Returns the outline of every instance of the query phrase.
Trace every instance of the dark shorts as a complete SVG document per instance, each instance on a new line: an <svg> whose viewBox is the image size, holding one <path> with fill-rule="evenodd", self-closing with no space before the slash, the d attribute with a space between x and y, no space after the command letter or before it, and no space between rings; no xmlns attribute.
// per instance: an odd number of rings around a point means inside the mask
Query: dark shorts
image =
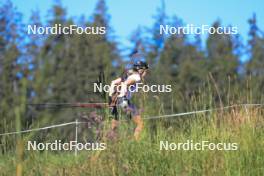
<svg viewBox="0 0 264 176"><path fill-rule="evenodd" d="M128 104L127 108L122 108L119 106L118 105L110 108L111 113L112 117L116 120L119 120L121 115L121 114L127 116L131 118L132 117L139 115L139 112L137 106L130 102L132 101L128 100Z"/></svg>

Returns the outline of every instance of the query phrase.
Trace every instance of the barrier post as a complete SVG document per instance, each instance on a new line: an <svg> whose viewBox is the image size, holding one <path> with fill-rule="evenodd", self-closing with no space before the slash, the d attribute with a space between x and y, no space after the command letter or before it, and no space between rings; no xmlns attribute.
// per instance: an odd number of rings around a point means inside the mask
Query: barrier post
<svg viewBox="0 0 264 176"><path fill-rule="evenodd" d="M76 123L75 130L75 139L76 143L75 152L75 156L77 156L77 151L78 153L77 149L78 137L78 121L76 118L75 125Z"/></svg>

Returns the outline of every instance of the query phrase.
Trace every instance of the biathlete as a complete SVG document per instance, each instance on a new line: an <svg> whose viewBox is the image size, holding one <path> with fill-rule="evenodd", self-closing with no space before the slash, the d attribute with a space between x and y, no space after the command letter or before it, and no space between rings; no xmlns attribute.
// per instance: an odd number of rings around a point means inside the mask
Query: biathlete
<svg viewBox="0 0 264 176"><path fill-rule="evenodd" d="M134 136L135 140L139 140L140 134L143 129L143 122L140 113L138 109L131 101L132 94L137 90L137 83L141 83L146 74L149 67L147 63L143 61L138 61L133 64L133 68L130 70L126 72L120 77L112 81L111 84L109 92L109 105L111 108L111 112L113 117L111 126L112 130L114 130L118 127L119 113L118 115L119 109L120 109L125 112L131 114L133 121L136 125L135 131L134 132Z"/></svg>

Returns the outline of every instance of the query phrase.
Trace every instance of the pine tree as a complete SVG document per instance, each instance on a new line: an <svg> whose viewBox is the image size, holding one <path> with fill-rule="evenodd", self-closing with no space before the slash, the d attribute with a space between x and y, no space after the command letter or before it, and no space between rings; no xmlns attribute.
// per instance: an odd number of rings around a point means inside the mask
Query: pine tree
<svg viewBox="0 0 264 176"><path fill-rule="evenodd" d="M105 27L106 29L106 34L102 35L98 35L88 36L91 37L92 47L90 47L92 51L92 57L88 59L93 59L94 61L90 72L92 73L96 73L98 75L97 78L97 83L100 83L105 84L110 82L114 75L115 77L116 75L117 69L121 67L122 63L119 56L117 47L117 43L114 41L113 32L112 28L111 28L109 20L110 20L110 16L107 11L107 7L105 1L103 0L99 0L95 8L92 18L93 19L91 23L93 27ZM89 77L93 83L95 82L94 77ZM106 97L106 94L103 94L103 97Z"/></svg>
<svg viewBox="0 0 264 176"><path fill-rule="evenodd" d="M258 102L260 97L263 95L261 93L264 87L264 39L263 32L258 28L257 24L256 15L254 14L252 18L248 20L250 27L249 36L250 38L248 42L250 59L246 66L247 68L247 74L252 77L252 84L251 86L253 90L252 91L253 95L255 96L252 98Z"/></svg>
<svg viewBox="0 0 264 176"><path fill-rule="evenodd" d="M65 58L65 54L67 53L66 49L67 43L67 37L63 34L59 34L57 35L48 35L44 40L42 48L40 49L40 53L37 57L39 58L38 65L35 66L39 69L35 73L34 79L35 79L34 91L35 91L37 99L36 101L42 102L51 101L66 101L67 97L62 94L62 85L65 81L64 72L66 68L64 66ZM48 25L53 26L56 24L61 24L62 26L66 24L66 9L62 8L60 2L54 4L49 13L49 20ZM44 37L46 36L41 36Z"/></svg>
<svg viewBox="0 0 264 176"><path fill-rule="evenodd" d="M238 73L239 60L238 55L236 55L234 51L235 51L236 47L235 46L234 40L231 35L227 34L223 34L213 33L215 34L210 34L206 42L207 51L208 69L209 71L212 75L220 89L228 88L227 87L229 78L232 78L233 80L237 77ZM219 21L218 21L214 23L212 27L216 29L217 28L221 25Z"/></svg>
<svg viewBox="0 0 264 176"><path fill-rule="evenodd" d="M149 44L148 48L149 52L149 55L147 59L151 65L153 65L157 63L159 59L163 46L164 48L165 42L165 34L161 34L160 31L160 25L166 26L165 25L167 21L167 18L165 6L165 1L163 0L161 0L161 7L158 8L156 13L154 17L155 21L152 28L149 30L151 33L151 39L149 40Z"/></svg>
<svg viewBox="0 0 264 176"><path fill-rule="evenodd" d="M166 76L161 80L165 80L169 82L166 83L170 83L174 81L178 75L179 69L179 65L182 61L184 58L182 57L182 53L184 49L185 46L186 36L185 36L181 34L177 34L173 35L170 35L166 40L163 48L161 52L157 67L156 66L157 74ZM177 18L175 18L172 23L173 26L180 26L182 25L182 21Z"/></svg>
<svg viewBox="0 0 264 176"><path fill-rule="evenodd" d="M19 61L21 54L21 40L22 40L21 33L22 26L21 14L18 13L10 1L6 1L0 8L0 108L0 116L1 120L0 125L6 124L5 128L10 125L14 119L15 115L13 108L19 105L20 88L20 84L19 80L21 75L21 66L19 65ZM0 129L5 129L3 128L0 127Z"/></svg>

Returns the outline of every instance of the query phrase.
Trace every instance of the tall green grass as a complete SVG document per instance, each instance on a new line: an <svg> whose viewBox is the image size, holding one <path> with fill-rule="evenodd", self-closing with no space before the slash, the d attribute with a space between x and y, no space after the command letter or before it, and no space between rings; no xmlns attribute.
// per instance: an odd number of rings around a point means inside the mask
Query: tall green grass
<svg viewBox="0 0 264 176"><path fill-rule="evenodd" d="M145 121L145 128L141 140L137 142L132 139L133 133L131 129L133 124L124 122L119 129L118 139L114 141L103 139L107 144L107 149L103 151L96 151L90 152L81 150L75 158L74 152L39 152L25 151L22 163L23 171L23 175L123 175L226 175L264 175L264 126L263 112L259 107L250 108L238 107L226 111L219 117L220 113L216 111L211 113L197 115L193 115L182 118L178 118L163 120L156 120L156 132L154 136L153 134L151 121ZM238 151L219 151L215 150L193 151L175 150L171 151L161 150L159 145L160 141L179 142L185 142L192 139L195 142L206 140L214 143L223 142L238 143ZM0 171L1 175L14 175L18 159L14 153L11 152L0 156ZM217 125L217 118L221 118L220 126Z"/></svg>
<svg viewBox="0 0 264 176"><path fill-rule="evenodd" d="M8 136L0 138L1 142L0 165L0 175L13 175L22 173L24 175L92 175L96 176L123 175L134 175L138 176L147 175L219 175L225 175L260 176L264 175L264 111L263 107L249 107L239 106L228 109L215 111L193 115L166 119L146 120L144 122L145 126L140 141L133 140L133 132L134 124L130 121L123 121L119 126L117 139L111 140L104 137L99 141L107 143L107 149L103 151L80 151L76 157L74 151L70 152L47 151L43 152L35 151L26 151L26 144L28 140L36 140L40 142L54 141L56 139L62 139L65 141L74 140L74 126L60 128L17 136ZM217 92L213 91L213 86L208 86L207 89L200 89L197 96L187 98L175 91L170 96L164 97L153 97L143 94L137 103L144 107L144 111L143 116L154 116L178 112L190 111L220 107L214 102L220 102L213 97L222 98L221 96L216 96ZM171 143L182 143L188 140L195 142L200 142L204 140L216 143L222 142L227 143L238 143L238 151L222 151L214 150L194 151L174 150L168 151L164 150L160 150L160 141L167 141ZM222 102L227 105L243 102L252 103L251 93L243 93L236 87L232 90L228 89L226 98ZM55 121L45 123L50 119L51 113L41 119L33 124L31 128L49 125ZM84 141L90 134L91 130L80 127L80 132L79 140ZM110 121L105 121L104 130L105 135L110 127ZM20 118L23 118L23 113L17 113L17 128L20 128L19 124ZM166 101L170 101L170 107L163 103ZM184 107L179 106L179 101L184 102ZM25 108L22 104L20 108L20 112ZM4 130L10 132L10 128Z"/></svg>

